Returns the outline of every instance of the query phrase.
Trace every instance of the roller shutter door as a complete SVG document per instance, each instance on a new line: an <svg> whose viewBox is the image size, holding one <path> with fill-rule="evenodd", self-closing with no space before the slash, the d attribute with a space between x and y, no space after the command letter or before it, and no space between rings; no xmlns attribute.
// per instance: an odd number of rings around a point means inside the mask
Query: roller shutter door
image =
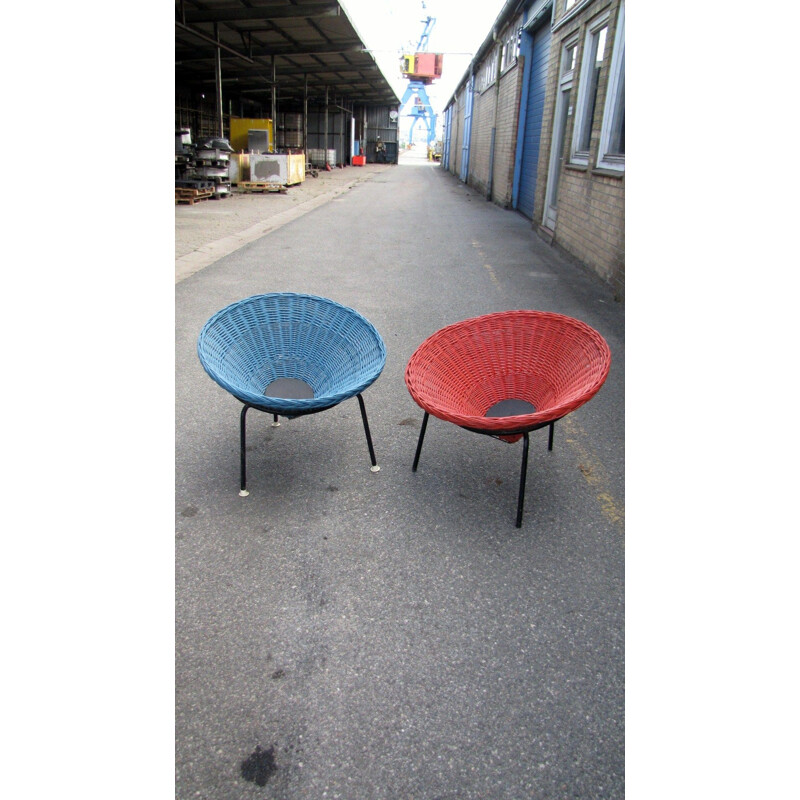
<svg viewBox="0 0 800 800"><path fill-rule="evenodd" d="M527 107L517 209L529 218L533 219L538 162L545 94L550 41L550 27L546 24L533 33L532 54L530 60L530 76L526 101Z"/></svg>

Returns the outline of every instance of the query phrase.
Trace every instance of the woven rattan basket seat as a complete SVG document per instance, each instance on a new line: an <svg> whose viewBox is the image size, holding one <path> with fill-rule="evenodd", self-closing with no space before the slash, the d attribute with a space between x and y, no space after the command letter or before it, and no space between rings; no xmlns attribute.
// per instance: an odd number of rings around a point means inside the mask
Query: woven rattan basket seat
<svg viewBox="0 0 800 800"><path fill-rule="evenodd" d="M326 298L296 293L272 293L253 296L227 306L210 318L202 330L198 342L198 356L203 367L212 379L242 402L265 411L292 417L324 410L360 393L378 378L385 364L386 352L382 338L373 325L358 312ZM288 380L305 383L314 397L269 396L269 388L276 381L285 386Z"/></svg>
<svg viewBox="0 0 800 800"><path fill-rule="evenodd" d="M405 372L406 385L414 401L431 415L469 429L494 435L515 434L536 429L573 411L593 397L605 381L610 365L610 351L603 337L587 324L561 314L529 310L519 310L491 314L465 320L442 328L423 342L410 359ZM512 400L528 407L529 413L500 416L486 416L498 404Z"/></svg>
<svg viewBox="0 0 800 800"><path fill-rule="evenodd" d="M598 392L609 372L611 357L607 343L599 333L583 322L560 314L529 310L517 310L479 316L450 325L434 333L417 348L406 366L405 380L412 398L425 411L412 469L416 472L430 415L478 433L490 435L511 443L524 438L515 527L521 528L524 506L530 431L549 426L548 450L552 450L555 422L587 402Z"/></svg>

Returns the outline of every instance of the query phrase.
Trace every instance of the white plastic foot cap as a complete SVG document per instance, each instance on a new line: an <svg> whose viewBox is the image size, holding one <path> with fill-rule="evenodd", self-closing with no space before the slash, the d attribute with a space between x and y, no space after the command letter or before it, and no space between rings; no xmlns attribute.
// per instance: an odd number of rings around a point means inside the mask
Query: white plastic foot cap
<svg viewBox="0 0 800 800"><path fill-rule="evenodd" d="M240 497L244 497L249 496L249 491L245 490L240 490L239 495Z"/></svg>
<svg viewBox="0 0 800 800"><path fill-rule="evenodd" d="M377 466L372 466L370 469L371 472L377 472L381 470L380 466L376 465Z"/></svg>

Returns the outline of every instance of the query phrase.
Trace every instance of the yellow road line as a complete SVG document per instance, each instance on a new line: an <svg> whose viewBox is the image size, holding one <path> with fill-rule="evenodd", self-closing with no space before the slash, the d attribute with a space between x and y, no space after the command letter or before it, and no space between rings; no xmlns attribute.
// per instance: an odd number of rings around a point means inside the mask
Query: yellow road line
<svg viewBox="0 0 800 800"><path fill-rule="evenodd" d="M610 491L610 479L600 459L584 443L587 438L586 432L571 415L561 420L559 424L564 428L567 441L580 460L579 468L586 481L595 493L602 512L609 521L620 528L624 528L624 508L618 502Z"/></svg>
<svg viewBox="0 0 800 800"><path fill-rule="evenodd" d="M500 289L500 283L492 266L485 262L483 265L487 271L491 280L498 289ZM486 260L486 256L483 251L479 242L473 240L472 244L482 258Z"/></svg>
<svg viewBox="0 0 800 800"><path fill-rule="evenodd" d="M580 460L579 469L589 485L594 491L602 512L609 521L620 529L624 529L624 509L614 497L610 490L610 481L600 459L583 443L587 438L586 431L569 415L560 421L567 435L567 441ZM495 286L500 290L500 283L492 266L487 263L483 264ZM473 240L472 244L482 259L487 259L482 249L480 242Z"/></svg>

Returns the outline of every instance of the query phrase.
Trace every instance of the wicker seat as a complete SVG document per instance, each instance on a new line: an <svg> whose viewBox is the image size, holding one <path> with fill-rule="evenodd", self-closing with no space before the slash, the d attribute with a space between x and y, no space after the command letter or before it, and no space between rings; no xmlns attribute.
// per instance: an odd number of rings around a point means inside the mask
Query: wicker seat
<svg viewBox="0 0 800 800"><path fill-rule="evenodd" d="M521 527L529 445L528 432L549 426L548 449L552 450L554 423L590 400L604 383L610 367L610 350L602 336L584 322L562 315L543 311L520 310L491 314L462 321L439 330L423 342L412 356L406 368L405 381L412 398L425 411L413 466L416 472L429 414L472 431L493 436L512 443L524 437L522 470L520 480L516 526Z"/></svg>
<svg viewBox="0 0 800 800"><path fill-rule="evenodd" d="M386 350L381 336L370 322L356 311L325 298L298 293L270 293L251 297L229 305L210 318L201 331L198 341L198 355L203 368L213 380L244 404L240 417L241 496L246 496L245 417L250 407L272 414L277 427L279 415L292 418L327 410L354 396L358 398L373 470L378 471L362 394L379 376L385 364Z"/></svg>

